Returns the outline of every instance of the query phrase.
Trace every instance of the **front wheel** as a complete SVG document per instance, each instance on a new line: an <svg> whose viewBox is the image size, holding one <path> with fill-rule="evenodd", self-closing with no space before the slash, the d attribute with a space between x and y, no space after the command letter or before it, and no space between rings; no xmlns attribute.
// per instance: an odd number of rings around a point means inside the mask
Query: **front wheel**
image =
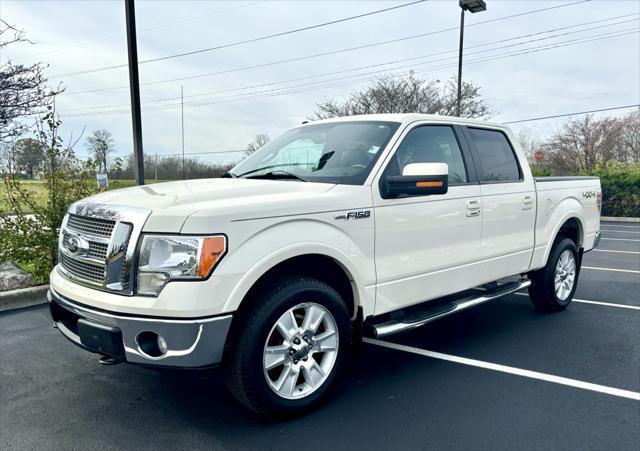
<svg viewBox="0 0 640 451"><path fill-rule="evenodd" d="M301 413L313 407L324 399L335 380L351 344L351 328L348 311L344 302L335 290L323 282L308 277L290 277L270 284L259 299L253 299L247 311L239 316L230 340L225 364L227 384L233 395L242 403L259 414L269 417L285 417Z"/></svg>
<svg viewBox="0 0 640 451"><path fill-rule="evenodd" d="M570 303L574 295L577 285L580 266L579 254L576 244L570 239L564 238L554 244L545 267L532 273L531 276L532 284L529 288L529 295L532 302L539 310L547 312L559 311L565 309Z"/></svg>

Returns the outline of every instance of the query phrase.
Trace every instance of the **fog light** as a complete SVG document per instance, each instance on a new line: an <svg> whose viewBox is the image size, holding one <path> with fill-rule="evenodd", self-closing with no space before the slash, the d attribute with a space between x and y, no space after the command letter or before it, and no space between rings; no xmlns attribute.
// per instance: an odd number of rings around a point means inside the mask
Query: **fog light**
<svg viewBox="0 0 640 451"><path fill-rule="evenodd" d="M145 331L139 333L136 337L136 341L141 352L144 356L152 358L158 358L164 356L168 349L166 341L162 336L154 332L149 331Z"/></svg>

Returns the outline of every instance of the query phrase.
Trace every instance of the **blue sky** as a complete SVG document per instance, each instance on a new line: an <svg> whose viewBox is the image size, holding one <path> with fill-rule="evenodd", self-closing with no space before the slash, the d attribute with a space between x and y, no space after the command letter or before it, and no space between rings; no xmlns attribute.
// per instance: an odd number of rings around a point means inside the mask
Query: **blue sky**
<svg viewBox="0 0 640 451"><path fill-rule="evenodd" d="M182 84L185 97L185 152L194 153L241 149L259 132L275 136L312 115L317 101L345 96L379 76L414 70L417 76L444 80L456 74L459 14L457 0L432 0L376 15L252 43L140 65L145 153L164 155L181 152L179 95ZM464 77L479 84L485 97L497 113L492 119L498 122L615 106L640 103L640 38L638 33L640 1L589 1L485 24L476 23L533 10L576 3L572 1L533 1L487 0L488 11L466 16L465 43L467 55ZM2 54L0 63L10 59L16 63L46 62L51 84L62 83L68 92L60 96L56 106L63 119L65 135L104 128L113 132L118 155L131 152L131 120L127 108L129 89L109 89L129 85L127 68L72 75L77 72L127 63L124 1L0 1L0 16L6 21L24 29L35 44L12 45ZM140 61L240 41L395 6L403 1L136 1ZM394 43L259 68L167 82L163 80L195 76L386 41L450 28L454 30ZM566 118L517 125L516 130L527 126L540 138L555 132ZM199 156L204 161L232 162L238 158L237 153ZM486 61L474 61L544 46L556 48ZM349 71L366 65L376 67ZM382 63L410 60L386 65Z"/></svg>

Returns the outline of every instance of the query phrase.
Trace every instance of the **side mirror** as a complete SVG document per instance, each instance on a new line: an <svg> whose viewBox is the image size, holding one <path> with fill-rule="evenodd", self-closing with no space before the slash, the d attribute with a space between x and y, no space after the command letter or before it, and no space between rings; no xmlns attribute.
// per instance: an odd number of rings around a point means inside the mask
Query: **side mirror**
<svg viewBox="0 0 640 451"><path fill-rule="evenodd" d="M387 192L390 197L396 197L400 195L426 195L445 194L448 190L448 165L445 163L413 163L405 166L403 170L403 174L399 176L388 176L386 180L387 184Z"/></svg>

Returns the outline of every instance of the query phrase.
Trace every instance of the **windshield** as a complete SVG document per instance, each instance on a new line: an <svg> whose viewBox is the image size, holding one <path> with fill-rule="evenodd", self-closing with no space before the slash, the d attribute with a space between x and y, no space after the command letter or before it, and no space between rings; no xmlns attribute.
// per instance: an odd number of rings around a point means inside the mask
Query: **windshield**
<svg viewBox="0 0 640 451"><path fill-rule="evenodd" d="M257 151L233 168L229 173L238 177L258 177L263 178L287 175L292 179L316 182L343 184L363 184L380 154L398 127L400 123L375 121L354 121L352 122L338 122L310 125L290 130Z"/></svg>

